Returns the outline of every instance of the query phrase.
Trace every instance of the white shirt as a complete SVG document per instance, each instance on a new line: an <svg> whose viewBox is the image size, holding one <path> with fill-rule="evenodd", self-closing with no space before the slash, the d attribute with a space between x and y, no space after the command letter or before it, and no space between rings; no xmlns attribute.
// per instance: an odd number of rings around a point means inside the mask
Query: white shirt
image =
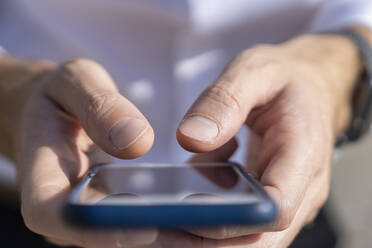
<svg viewBox="0 0 372 248"><path fill-rule="evenodd" d="M258 43L278 43L304 32L339 28L352 24L359 24L372 27L372 0L182 0L43 0L1 0L0 5L0 45L8 52L17 56L27 57L44 58L59 62L78 57L84 57L94 59L103 65L113 77L122 94L132 101L144 114L149 120L155 130L155 143L150 152L137 160L152 162L183 162L190 156L177 143L175 136L176 128L183 115L202 90L212 83L226 64L240 51ZM243 145L248 133L242 131L239 136ZM240 161L243 153L242 149L234 159Z"/></svg>

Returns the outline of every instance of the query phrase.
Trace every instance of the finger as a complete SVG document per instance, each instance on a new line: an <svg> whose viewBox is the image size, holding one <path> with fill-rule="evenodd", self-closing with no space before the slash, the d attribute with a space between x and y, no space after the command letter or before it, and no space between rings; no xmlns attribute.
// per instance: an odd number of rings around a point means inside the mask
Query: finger
<svg viewBox="0 0 372 248"><path fill-rule="evenodd" d="M79 146L81 142L77 141L76 127L73 121L69 121L62 116L48 100L42 99L36 104L35 109L43 110L28 120L25 135L26 142L22 148L21 166L22 176L21 194L22 200L21 210L26 226L33 231L53 239L63 240L78 246L93 248L136 246L151 244L156 238L158 232L153 229L138 231L129 230L113 231L96 231L79 229L67 225L62 218L62 209L66 202L71 188L79 175L87 171L89 164L89 160Z"/></svg>
<svg viewBox="0 0 372 248"><path fill-rule="evenodd" d="M233 226L229 225L231 226L224 226L209 228L189 229L188 232L198 236L210 239L218 240L222 240L249 236L253 239L255 236L255 240L260 236L262 232L264 232L266 228L260 228L262 229L259 233L257 227L245 226Z"/></svg>
<svg viewBox="0 0 372 248"><path fill-rule="evenodd" d="M231 247L238 248L249 247L249 244L255 243L260 237L260 235L251 235L243 237L236 238L230 239L222 239L218 240L201 237L189 233L178 231L163 231L159 233L157 242L161 244L161 247L168 248L184 247L203 248L226 248Z"/></svg>
<svg viewBox="0 0 372 248"><path fill-rule="evenodd" d="M161 233L159 236L159 240L169 245L163 247L173 247L175 236L177 240L181 240L188 244L192 243L195 247L248 247L255 248L288 247L295 237L304 226L313 220L321 206L323 205L328 195L329 189L330 172L329 169L319 174L312 182L306 193L306 195L296 215L288 228L282 231L274 232L266 232L259 234L247 234L242 236L244 230L237 227L233 227L229 229L225 229L213 230L218 232L213 233L211 228L210 233L204 232L192 232L197 236L180 233L174 234L177 236L168 235L164 237ZM245 231L249 230L248 226Z"/></svg>
<svg viewBox="0 0 372 248"><path fill-rule="evenodd" d="M46 241L50 243L52 243L56 245L64 247L68 246L72 246L73 244L69 242L66 242L66 241L55 238L51 238L45 237Z"/></svg>
<svg viewBox="0 0 372 248"><path fill-rule="evenodd" d="M278 208L278 216L275 222L271 225L270 230L275 231L279 231L287 229L295 217L303 201L310 184L313 181L316 174L325 169L330 164L332 151L332 140L329 129L323 125L319 118L318 106L310 98L311 94L304 94L303 89L298 85L294 84L282 91L282 97L278 98L273 107L256 119L255 123L252 127L260 134L260 128L264 134L261 154L259 160L258 173L261 182L268 193L276 203ZM303 113L306 113L305 118Z"/></svg>
<svg viewBox="0 0 372 248"><path fill-rule="evenodd" d="M329 190L330 173L329 170L324 170L323 173L319 174L311 183L307 191L304 199L301 205L298 210L298 212L289 226L289 227L282 231L274 232L269 232L263 233L260 239L246 247L255 248L268 248L275 247L282 248L289 247L292 242L303 227L307 224L314 219L320 208L324 203L327 198Z"/></svg>
<svg viewBox="0 0 372 248"><path fill-rule="evenodd" d="M214 150L222 145L232 138L238 131L245 121L252 108L265 104L272 100L275 96L284 86L286 82L286 73L283 68L279 69L279 62L268 59L268 55L272 56L274 49L270 49L264 48L263 51L253 52L249 51L241 54L227 67L222 75L209 87L202 93L187 112L177 131L177 138L181 146L190 151L195 152L202 152Z"/></svg>
<svg viewBox="0 0 372 248"><path fill-rule="evenodd" d="M154 136L152 128L146 119L136 107L124 97L119 94L112 80L106 71L100 66L92 61L80 59L68 62L61 65L57 71L50 75L47 80L53 82L46 84L46 95L68 112L77 118L90 138L106 152L120 158L133 158L142 155L148 151L152 145Z"/></svg>
<svg viewBox="0 0 372 248"><path fill-rule="evenodd" d="M267 108L254 118L248 120L248 123L255 133L263 135L262 147L258 159L258 164L253 165L248 163L247 170L251 172L254 171L267 192L276 203L278 208L278 215L275 221L269 225L266 231L283 231L289 228L297 215L315 175L328 166L332 147L332 141L329 130L319 120L319 115L317 103L308 98L312 95L305 93L302 86L298 84L291 84L282 91L280 96ZM314 202L309 202L309 207L314 207ZM253 112L250 118L255 115Z"/></svg>
<svg viewBox="0 0 372 248"><path fill-rule="evenodd" d="M85 239L91 240L90 235L94 235L95 242L96 242L95 246L91 246L88 242L86 248L102 247L103 248L109 247L116 248L121 248L125 247L132 248L147 248L151 247L156 248L162 248L158 246L157 247L156 242L152 242L156 239L154 237L151 242L142 242L144 243L132 242L136 239L147 238L143 234L145 232L135 231L130 232L128 231L119 231L114 235L109 232L102 232L93 231L89 235L85 235ZM52 243L59 246L64 247L69 246L67 247L74 246L74 248L76 244L63 240L55 238L48 238L47 236L46 240L50 243ZM107 239L106 235L110 237L111 236L117 237L113 246L106 242L110 239Z"/></svg>

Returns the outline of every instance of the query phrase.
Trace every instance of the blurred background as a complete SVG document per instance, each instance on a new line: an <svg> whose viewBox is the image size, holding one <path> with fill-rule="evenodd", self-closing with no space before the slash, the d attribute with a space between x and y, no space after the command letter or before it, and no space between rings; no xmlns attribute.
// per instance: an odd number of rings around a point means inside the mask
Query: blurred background
<svg viewBox="0 0 372 248"><path fill-rule="evenodd" d="M372 135L371 133L357 144L350 145L335 153L335 162L333 166L332 176L331 191L330 197L327 206L328 213L334 227L339 233L339 239L338 248L354 248L372 247L372 182L371 178L372 174L372 149Z"/></svg>

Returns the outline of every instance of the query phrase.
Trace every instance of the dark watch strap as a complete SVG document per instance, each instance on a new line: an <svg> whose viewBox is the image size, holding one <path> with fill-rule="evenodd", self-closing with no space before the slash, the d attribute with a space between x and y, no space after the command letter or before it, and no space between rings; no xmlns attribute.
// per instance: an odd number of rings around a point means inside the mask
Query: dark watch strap
<svg viewBox="0 0 372 248"><path fill-rule="evenodd" d="M353 97L352 119L347 131L341 134L338 138L336 142L336 147L339 147L347 143L352 142L357 140L369 131L372 121L372 48L369 42L363 37L357 33L351 30L341 30L343 31L328 32L334 34L341 35L347 38L352 42L353 42L358 49L364 65L364 69L358 80L357 84L355 85Z"/></svg>

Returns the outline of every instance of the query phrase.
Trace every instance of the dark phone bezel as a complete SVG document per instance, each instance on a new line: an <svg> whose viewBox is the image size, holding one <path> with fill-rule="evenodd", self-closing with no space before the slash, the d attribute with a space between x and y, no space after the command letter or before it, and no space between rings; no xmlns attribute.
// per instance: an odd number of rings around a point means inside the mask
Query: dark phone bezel
<svg viewBox="0 0 372 248"><path fill-rule="evenodd" d="M237 173L247 180L247 181L259 197L259 201L255 202L234 204L214 204L210 205L202 204L176 204L169 205L165 204L147 205L90 205L77 203L80 194L101 167L107 164L100 164L95 166L90 170L85 178L75 187L70 195L66 204L63 209L63 218L68 224L81 227L90 228L143 228L152 227L169 228L202 227L228 225L260 225L267 224L275 220L277 213L277 207L273 201L264 190L260 183L244 170L243 167L236 163L229 162Z"/></svg>

